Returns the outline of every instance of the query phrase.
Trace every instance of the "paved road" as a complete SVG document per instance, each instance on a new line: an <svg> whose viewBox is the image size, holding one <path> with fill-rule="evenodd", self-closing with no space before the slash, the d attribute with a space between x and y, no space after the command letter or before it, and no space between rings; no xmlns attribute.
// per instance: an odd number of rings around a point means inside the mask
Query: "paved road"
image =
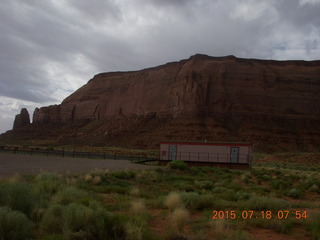
<svg viewBox="0 0 320 240"><path fill-rule="evenodd" d="M0 153L0 176L10 176L16 173L21 174L19 175L37 174L44 171L47 172L55 172L63 174L74 173L86 173L91 170L98 169L120 170L131 169L151 169L155 166L149 166L138 164L131 163L130 161L124 160L108 160L96 159L74 158L67 157L23 155L23 154Z"/></svg>

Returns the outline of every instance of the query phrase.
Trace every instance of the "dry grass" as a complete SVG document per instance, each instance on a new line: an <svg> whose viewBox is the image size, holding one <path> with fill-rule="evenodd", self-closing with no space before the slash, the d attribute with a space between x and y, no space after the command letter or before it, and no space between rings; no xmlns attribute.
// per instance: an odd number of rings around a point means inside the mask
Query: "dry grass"
<svg viewBox="0 0 320 240"><path fill-rule="evenodd" d="M92 178L92 184L97 185L99 185L101 182L102 181L100 176L96 176Z"/></svg>
<svg viewBox="0 0 320 240"><path fill-rule="evenodd" d="M183 208L176 208L169 216L169 221L171 229L174 233L178 233L179 234L183 233L183 230L187 222L190 215L189 211L187 209Z"/></svg>
<svg viewBox="0 0 320 240"><path fill-rule="evenodd" d="M227 235L230 235L230 229L228 225L226 220L224 219L217 219L210 222L210 226L212 231L213 232L215 237L214 239L221 240L225 239Z"/></svg>
<svg viewBox="0 0 320 240"><path fill-rule="evenodd" d="M135 187L136 188L132 188L129 193L131 196L138 197L140 196L140 190L139 189Z"/></svg>
<svg viewBox="0 0 320 240"><path fill-rule="evenodd" d="M140 199L138 200L132 201L131 204L131 210L130 208L131 212L135 215L138 215L142 213L145 213L146 211L146 207L142 199Z"/></svg>
<svg viewBox="0 0 320 240"><path fill-rule="evenodd" d="M180 194L176 192L171 192L166 198L164 202L164 204L168 209L173 210L175 209L183 206Z"/></svg>
<svg viewBox="0 0 320 240"><path fill-rule="evenodd" d="M14 183L12 184L20 182L21 178L21 176L17 173L16 173L8 179L9 184L10 183Z"/></svg>
<svg viewBox="0 0 320 240"><path fill-rule="evenodd" d="M92 181L92 177L91 174L85 174L84 177L84 181L87 182L91 182Z"/></svg>

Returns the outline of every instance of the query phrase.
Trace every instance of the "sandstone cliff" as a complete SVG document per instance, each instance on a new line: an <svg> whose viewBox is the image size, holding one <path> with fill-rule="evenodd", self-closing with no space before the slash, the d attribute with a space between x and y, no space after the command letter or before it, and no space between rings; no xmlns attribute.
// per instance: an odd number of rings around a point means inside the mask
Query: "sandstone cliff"
<svg viewBox="0 0 320 240"><path fill-rule="evenodd" d="M284 149L288 146L317 148L320 144L320 61L282 61L247 59L241 59L233 56L221 57L213 57L197 54L188 59L138 71L101 73L95 76L85 85L69 96L59 105L44 107L35 110L33 117L32 139L48 137L50 143L55 142L62 144L85 144L102 145L106 144L136 147L156 147L159 141L165 139L223 141L249 141L260 148L279 148Z"/></svg>
<svg viewBox="0 0 320 240"><path fill-rule="evenodd" d="M26 126L30 124L30 117L28 112L26 108L22 108L20 114L17 114L15 117L15 118L13 126L13 130L16 130Z"/></svg>
<svg viewBox="0 0 320 240"><path fill-rule="evenodd" d="M177 117L182 116L210 116L218 118L231 115L238 116L267 115L293 117L320 117L320 61L307 62L303 61L268 61L249 59L239 59L232 56L219 58L210 57L205 55L195 55L186 60L166 64L158 67L132 72L115 72L98 74L85 85L68 97L59 105L40 108L35 111L33 117L34 123L51 122L63 122L87 119L91 120L118 116L145 115L153 114L158 117L167 116Z"/></svg>

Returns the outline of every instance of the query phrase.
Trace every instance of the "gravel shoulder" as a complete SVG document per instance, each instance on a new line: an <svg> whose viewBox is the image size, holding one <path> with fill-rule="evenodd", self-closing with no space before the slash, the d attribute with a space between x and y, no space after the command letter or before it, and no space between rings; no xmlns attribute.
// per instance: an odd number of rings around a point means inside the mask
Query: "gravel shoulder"
<svg viewBox="0 0 320 240"><path fill-rule="evenodd" d="M107 169L111 171L117 170L136 169L151 169L156 167L154 166L149 166L138 164L131 163L130 161L124 160L95 159L77 158L66 157L25 155L23 154L0 153L0 177L7 177L17 173L20 175L24 175L37 174L41 172L53 172L62 174L81 173L86 173L91 170L98 169L106 170Z"/></svg>

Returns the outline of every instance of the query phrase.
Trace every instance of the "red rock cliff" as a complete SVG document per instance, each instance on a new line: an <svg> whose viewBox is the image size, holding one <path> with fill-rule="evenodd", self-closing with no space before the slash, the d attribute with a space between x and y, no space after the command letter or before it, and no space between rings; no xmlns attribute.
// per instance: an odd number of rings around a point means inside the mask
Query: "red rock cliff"
<svg viewBox="0 0 320 240"><path fill-rule="evenodd" d="M68 97L59 105L44 107L35 110L33 117L33 123L56 122L66 122L87 119L100 119L118 116L147 115L153 114L159 117L170 116L174 117L185 116L209 116L218 119L223 119L227 117L258 116L276 116L288 118L320 118L320 61L277 61L246 59L241 59L231 56L218 58L204 55L194 55L188 59L138 71L128 72L115 72L98 74L85 85Z"/></svg>

